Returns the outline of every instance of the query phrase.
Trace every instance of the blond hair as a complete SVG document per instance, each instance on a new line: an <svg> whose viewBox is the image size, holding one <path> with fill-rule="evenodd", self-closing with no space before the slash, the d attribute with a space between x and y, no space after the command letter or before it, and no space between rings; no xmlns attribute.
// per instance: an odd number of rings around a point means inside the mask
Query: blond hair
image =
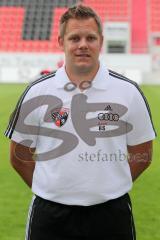
<svg viewBox="0 0 160 240"><path fill-rule="evenodd" d="M60 29L59 27L60 33L60 37L62 37L63 39L65 32L67 23L69 20L70 19L86 19L93 18L95 21L98 27L98 31L101 36L102 34L102 24L100 18L95 11L91 8L87 6L81 5L83 4L77 4L79 5L68 8L68 10L61 16L60 21Z"/></svg>

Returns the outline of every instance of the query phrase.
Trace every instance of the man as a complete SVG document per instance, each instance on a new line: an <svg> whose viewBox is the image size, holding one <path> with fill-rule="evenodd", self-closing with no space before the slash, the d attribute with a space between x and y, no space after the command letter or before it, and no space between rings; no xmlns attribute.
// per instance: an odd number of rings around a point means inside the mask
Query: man
<svg viewBox="0 0 160 240"><path fill-rule="evenodd" d="M65 65L54 73L41 78L30 85L22 95L11 118L9 126L6 131L6 136L11 137L11 163L16 170L32 190L35 195L30 208L26 236L26 240L48 240L52 239L59 240L81 239L130 240L136 239L130 199L128 193L132 186L132 182L150 165L152 154L152 140L156 137L152 122L148 104L141 91L136 84L123 76L109 70L98 60L103 41L102 28L100 19L92 9L86 6L79 5L68 9L60 19L60 31L58 39L59 44L65 55Z"/></svg>

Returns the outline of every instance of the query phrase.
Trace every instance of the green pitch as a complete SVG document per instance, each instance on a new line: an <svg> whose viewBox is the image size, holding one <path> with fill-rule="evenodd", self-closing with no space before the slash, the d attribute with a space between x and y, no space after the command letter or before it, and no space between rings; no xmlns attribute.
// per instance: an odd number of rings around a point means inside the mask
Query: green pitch
<svg viewBox="0 0 160 240"><path fill-rule="evenodd" d="M27 216L28 206L30 202L31 196L30 190L11 167L9 163L9 141L2 135L7 125L8 119L16 103L18 98L25 88L25 85L11 84L13 85L0 84L0 240L24 240L25 225ZM159 112L160 96L160 86L141 86L149 102L151 109L154 123L158 136L154 144L154 153L153 162L149 169L135 182L134 187L131 193L134 214L137 231L137 240L160 240L160 166L160 149L159 145L160 123L158 116Z"/></svg>

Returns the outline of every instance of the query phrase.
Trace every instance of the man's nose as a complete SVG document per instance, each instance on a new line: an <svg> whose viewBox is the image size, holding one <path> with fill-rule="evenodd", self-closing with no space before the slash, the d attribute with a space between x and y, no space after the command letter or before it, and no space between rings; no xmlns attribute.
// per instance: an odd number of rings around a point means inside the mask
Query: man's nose
<svg viewBox="0 0 160 240"><path fill-rule="evenodd" d="M84 38L82 38L79 43L79 48L87 48L88 47L87 40Z"/></svg>

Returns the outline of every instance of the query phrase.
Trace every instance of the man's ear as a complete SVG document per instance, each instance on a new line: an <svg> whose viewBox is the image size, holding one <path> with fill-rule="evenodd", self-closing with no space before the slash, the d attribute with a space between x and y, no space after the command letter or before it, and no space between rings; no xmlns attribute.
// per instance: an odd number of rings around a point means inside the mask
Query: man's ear
<svg viewBox="0 0 160 240"><path fill-rule="evenodd" d="M101 39L101 48L102 50L104 38L102 34Z"/></svg>
<svg viewBox="0 0 160 240"><path fill-rule="evenodd" d="M58 36L58 40L59 46L61 50L64 50L64 39L60 36Z"/></svg>

